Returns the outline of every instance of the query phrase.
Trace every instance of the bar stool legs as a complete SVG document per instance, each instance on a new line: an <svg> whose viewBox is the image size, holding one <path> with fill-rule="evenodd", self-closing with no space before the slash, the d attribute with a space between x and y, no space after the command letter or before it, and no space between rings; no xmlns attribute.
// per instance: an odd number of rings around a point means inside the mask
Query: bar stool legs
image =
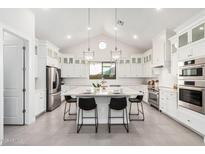
<svg viewBox="0 0 205 154"><path fill-rule="evenodd" d="M125 128L128 134L129 132L128 117L127 112L127 108L126 108L122 110L123 114L123 116L121 117L112 117L111 114L111 109L109 106L108 113L108 132L111 133L111 125L123 125ZM114 118L123 118L123 124L111 124L111 119ZM125 117L126 119L126 124L125 121Z"/></svg>
<svg viewBox="0 0 205 154"><path fill-rule="evenodd" d="M70 112L71 108L71 105L72 103L65 102L64 115L63 117L64 121L74 121L77 119L75 118L66 118L66 114L68 114L70 117L70 115L73 116L74 115L75 116L78 114L76 113L72 113ZM67 108L67 104L69 104L69 107L67 111ZM76 110L77 108L77 103L75 103L76 105ZM74 104L74 103L73 102L73 104Z"/></svg>
<svg viewBox="0 0 205 154"><path fill-rule="evenodd" d="M131 113L132 103L131 101L130 103L129 116L129 120L132 121L144 121L144 111L142 102L138 102L134 102L135 105L136 103L137 107L137 113ZM139 109L139 105L138 104L140 103L141 105L141 110ZM135 116L134 115L138 118L131 118L131 116ZM142 115L142 118L140 118L140 115Z"/></svg>
<svg viewBox="0 0 205 154"><path fill-rule="evenodd" d="M81 128L83 125L86 126L93 126L93 124L83 124L83 119L89 119L94 118L95 120L95 125L94 123L95 129L95 133L99 132L98 131L98 115L97 106L94 110L95 117L84 117L83 114L83 109L80 109L79 107L78 111L77 126L77 133L79 133L81 129ZM80 114L81 116L81 125L80 122Z"/></svg>

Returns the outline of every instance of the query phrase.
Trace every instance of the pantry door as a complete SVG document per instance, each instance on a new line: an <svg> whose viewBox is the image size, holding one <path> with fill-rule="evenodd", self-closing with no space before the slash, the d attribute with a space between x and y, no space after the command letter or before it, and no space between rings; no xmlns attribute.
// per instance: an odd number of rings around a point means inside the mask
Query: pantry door
<svg viewBox="0 0 205 154"><path fill-rule="evenodd" d="M19 40L17 42L15 41L13 42L5 41L3 51L4 49L4 124L15 125L24 125L25 123L25 113L24 115L25 109L24 111L25 105L25 68L25 48L23 45L23 41Z"/></svg>

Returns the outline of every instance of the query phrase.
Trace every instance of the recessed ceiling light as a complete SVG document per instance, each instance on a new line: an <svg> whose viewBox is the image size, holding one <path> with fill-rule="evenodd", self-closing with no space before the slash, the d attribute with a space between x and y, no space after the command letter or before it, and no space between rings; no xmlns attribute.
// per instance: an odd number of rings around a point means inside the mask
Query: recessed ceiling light
<svg viewBox="0 0 205 154"><path fill-rule="evenodd" d="M138 39L138 35L134 34L136 35L133 35L133 39Z"/></svg>
<svg viewBox="0 0 205 154"><path fill-rule="evenodd" d="M200 27L199 30L204 30L204 27Z"/></svg>
<svg viewBox="0 0 205 154"><path fill-rule="evenodd" d="M117 30L119 29L116 27L114 27L115 32Z"/></svg>
<svg viewBox="0 0 205 154"><path fill-rule="evenodd" d="M93 29L91 27L87 27L87 30L91 31L89 30Z"/></svg>
<svg viewBox="0 0 205 154"><path fill-rule="evenodd" d="M67 35L67 39L71 39L71 35Z"/></svg>
<svg viewBox="0 0 205 154"><path fill-rule="evenodd" d="M159 11L163 8L156 8L157 11Z"/></svg>

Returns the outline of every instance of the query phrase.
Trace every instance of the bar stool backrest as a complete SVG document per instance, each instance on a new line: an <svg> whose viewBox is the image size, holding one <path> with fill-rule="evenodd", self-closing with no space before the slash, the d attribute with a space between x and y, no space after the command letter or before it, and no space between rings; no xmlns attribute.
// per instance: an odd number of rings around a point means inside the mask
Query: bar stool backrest
<svg viewBox="0 0 205 154"><path fill-rule="evenodd" d="M122 97L120 98L111 98L110 104L110 108L112 109L121 110L127 107L127 101L126 97Z"/></svg>
<svg viewBox="0 0 205 154"><path fill-rule="evenodd" d="M135 98L140 102L143 100L143 95L139 95Z"/></svg>
<svg viewBox="0 0 205 154"><path fill-rule="evenodd" d="M67 95L66 97L65 95L65 100L68 101L73 98L69 95Z"/></svg>
<svg viewBox="0 0 205 154"><path fill-rule="evenodd" d="M79 98L79 108L85 110L91 110L96 108L96 103L94 98Z"/></svg>

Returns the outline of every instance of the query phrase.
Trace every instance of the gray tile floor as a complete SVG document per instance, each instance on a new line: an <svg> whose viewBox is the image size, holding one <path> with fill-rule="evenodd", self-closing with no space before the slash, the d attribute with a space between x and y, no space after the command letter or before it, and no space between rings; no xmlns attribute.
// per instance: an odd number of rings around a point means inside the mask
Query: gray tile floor
<svg viewBox="0 0 205 154"><path fill-rule="evenodd" d="M203 142L203 138L195 133L176 122L165 115L159 112L155 109L146 104L144 105L145 111L145 121L130 122L130 133L126 133L126 132L123 126L113 126L110 135L107 131L107 125L99 125L99 129L97 134L94 133L94 127L84 126L79 134L76 133L76 127L75 122L65 121L62 120L63 114L64 104L52 112L44 114L38 118L36 122L30 125L26 126L5 126L5 136L4 145L40 145L38 146L55 145L61 146L68 145L92 145L105 146L103 145L112 146L121 146L125 145L130 146L143 145L141 146L147 145L151 146L158 145L166 145L170 146L183 145L205 145Z"/></svg>

